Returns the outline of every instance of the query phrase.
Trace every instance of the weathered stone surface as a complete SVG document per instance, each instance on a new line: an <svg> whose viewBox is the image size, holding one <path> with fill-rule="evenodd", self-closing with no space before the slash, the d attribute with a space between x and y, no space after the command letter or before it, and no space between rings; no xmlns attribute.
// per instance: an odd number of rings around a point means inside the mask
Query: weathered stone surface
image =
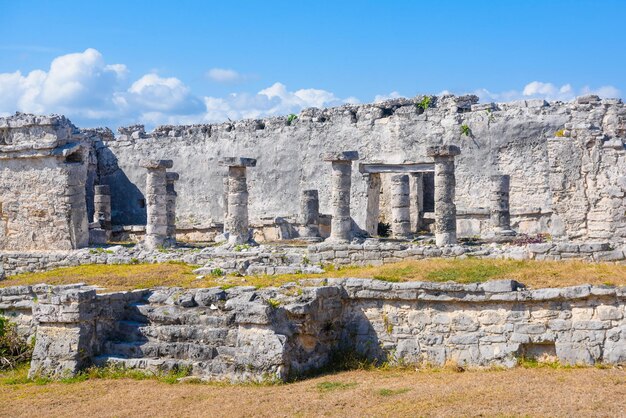
<svg viewBox="0 0 626 418"><path fill-rule="evenodd" d="M225 157L219 160L219 165L229 167L255 167L257 162L255 158L239 157Z"/></svg>
<svg viewBox="0 0 626 418"><path fill-rule="evenodd" d="M604 295L581 298L579 293L564 290L550 300L529 298L494 301L485 295L485 289L516 295L522 293L509 281L509 290L504 289L504 281L479 285L462 285L451 283L390 283L372 279L327 279L328 284L320 287L300 287L295 283L279 288L257 289L250 287L199 289L159 288L151 291L123 292L98 295L88 288L43 286L0 289L0 305L38 299L33 305L33 316L22 321L37 323L35 352L30 375L42 374L55 377L70 375L91 364L113 363L150 370L157 365L173 368L190 366L196 376L206 379L257 380L269 376L282 379L323 366L336 345L353 350L371 358L413 364L424 362L443 365L447 360L474 366L515 366L517 356L555 356L565 364L592 364L599 361L613 364L625 361L626 335L623 315L626 299L608 298ZM34 328L25 328L25 335L32 335Z"/></svg>

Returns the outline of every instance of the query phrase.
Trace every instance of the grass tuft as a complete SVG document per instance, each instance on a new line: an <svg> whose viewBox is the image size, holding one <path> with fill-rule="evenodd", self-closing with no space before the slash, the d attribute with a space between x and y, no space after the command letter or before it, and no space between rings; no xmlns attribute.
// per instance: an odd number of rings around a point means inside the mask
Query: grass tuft
<svg viewBox="0 0 626 418"><path fill-rule="evenodd" d="M324 381L326 382L321 382L316 385L317 389L321 392L328 392L338 390L344 390L353 388L357 386L357 382L342 383L344 382L336 382Z"/></svg>

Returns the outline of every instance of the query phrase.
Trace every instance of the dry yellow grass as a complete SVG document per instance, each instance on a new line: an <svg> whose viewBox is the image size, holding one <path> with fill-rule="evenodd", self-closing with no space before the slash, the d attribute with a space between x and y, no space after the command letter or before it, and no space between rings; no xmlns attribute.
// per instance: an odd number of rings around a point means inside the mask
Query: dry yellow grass
<svg viewBox="0 0 626 418"><path fill-rule="evenodd" d="M268 386L209 384L168 384L153 380L90 380L76 383L22 384L0 384L0 416L15 417L50 416L133 416L138 417L169 416L187 416L239 417L244 416L299 417L340 416L344 417L421 416L622 416L626 410L626 374L623 370L589 368L564 370L516 368L504 371L469 371L461 373L450 371L413 371L387 370L353 371L324 376L289 384Z"/></svg>
<svg viewBox="0 0 626 418"><path fill-rule="evenodd" d="M390 281L454 281L462 283L471 283L504 278L515 279L532 288L568 286L587 283L596 285L605 284L619 286L626 286L626 265L610 263L589 263L578 261L491 260L470 258L466 259L448 259L434 258L432 259L405 261L377 267L347 267L340 269L329 268L327 272L322 274L298 274L270 276L237 277L233 276L224 278L207 275L200 279L192 272L195 267L180 263L117 265L87 265L53 270L49 272L21 274L0 282L0 286L9 286L40 283L65 284L80 282L101 286L111 290L123 290L163 286L179 286L187 288L193 288L217 286L252 285L260 287L277 286L285 283L307 278L346 277L373 278Z"/></svg>

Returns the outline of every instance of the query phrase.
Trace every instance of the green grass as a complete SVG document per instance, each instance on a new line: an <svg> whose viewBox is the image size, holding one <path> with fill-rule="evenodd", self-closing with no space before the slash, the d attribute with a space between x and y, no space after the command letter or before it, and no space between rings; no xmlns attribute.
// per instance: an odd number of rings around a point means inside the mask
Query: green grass
<svg viewBox="0 0 626 418"><path fill-rule="evenodd" d="M172 384L178 383L179 379L190 375L191 370L185 369L174 371L153 373L149 371L133 369L127 369L122 367L111 365L103 367L91 367L71 377L67 377L56 380L44 377L29 378L28 373L30 365L26 363L6 373L0 374L0 385L18 385L29 384L42 385L54 382L59 382L65 384L72 384L97 379L108 379L155 380L165 383Z"/></svg>
<svg viewBox="0 0 626 418"><path fill-rule="evenodd" d="M216 271L199 279L193 270L198 267L179 262L150 264L112 265L86 265L57 269L45 272L19 274L0 281L0 287L45 283L56 285L82 282L103 287L108 291L140 289L161 286L173 286L187 288L202 288L219 286L225 289L235 286L255 286L259 288L274 286L309 278L345 277L370 278L391 282L423 281L469 283L477 283L497 279L515 279L533 288L569 286L583 284L626 286L626 265L611 263L593 263L578 261L500 260L475 258L457 259L429 258L421 260L410 260L378 266L348 266L335 268L331 265L324 265L325 273L246 276L224 275L223 271Z"/></svg>
<svg viewBox="0 0 626 418"><path fill-rule="evenodd" d="M385 388L377 390L377 393L379 396L388 397L397 395L409 392L411 388L390 389Z"/></svg>
<svg viewBox="0 0 626 418"><path fill-rule="evenodd" d="M328 381L324 382L317 383L317 389L321 392L327 392L339 390L344 390L356 387L358 383L354 382L345 383L341 382L333 382Z"/></svg>

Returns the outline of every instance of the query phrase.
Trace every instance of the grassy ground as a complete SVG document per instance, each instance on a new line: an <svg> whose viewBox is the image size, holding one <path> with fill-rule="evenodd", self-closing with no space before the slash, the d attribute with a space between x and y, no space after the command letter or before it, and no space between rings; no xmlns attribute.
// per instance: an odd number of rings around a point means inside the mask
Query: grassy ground
<svg viewBox="0 0 626 418"><path fill-rule="evenodd" d="M549 367L531 368L520 367L503 371L468 371L460 373L450 370L363 370L338 373L289 384L269 385L243 385L172 383L156 379L113 378L40 384L23 380L25 369L0 376L0 416L22 417L39 416L222 416L226 417L253 416L283 417L338 416L348 417L385 416L621 416L626 410L626 374L623 370L587 368L555 369Z"/></svg>
<svg viewBox="0 0 626 418"><path fill-rule="evenodd" d="M189 288L242 285L267 286L278 286L287 282L307 278L340 277L352 277L373 278L389 281L454 281L462 283L471 283L503 278L515 279L533 288L548 287L561 287L587 283L626 286L626 265L607 263L588 263L580 261L489 260L485 259L448 259L435 258L431 259L406 261L376 267L347 267L340 269L329 268L326 273L320 274L241 277L216 277L208 275L201 278L192 272L195 267L180 263L117 265L86 265L75 267L63 268L41 273L30 273L13 276L0 282L0 287L38 283L61 284L83 282L104 287L110 290L122 290L144 288L159 286L179 286Z"/></svg>

